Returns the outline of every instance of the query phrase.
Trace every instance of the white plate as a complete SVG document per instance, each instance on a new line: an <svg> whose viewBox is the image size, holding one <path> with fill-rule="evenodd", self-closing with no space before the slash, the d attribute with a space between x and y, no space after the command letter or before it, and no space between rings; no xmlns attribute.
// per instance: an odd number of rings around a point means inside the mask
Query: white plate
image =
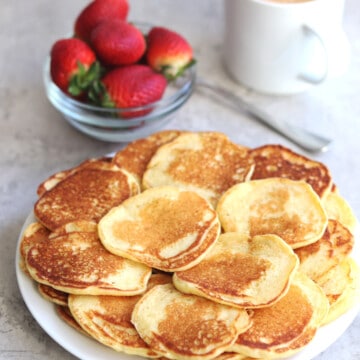
<svg viewBox="0 0 360 360"><path fill-rule="evenodd" d="M144 358L125 354L117 352L78 332L65 323L56 313L54 305L42 297L37 290L35 283L26 275L22 271L19 267L19 247L23 232L30 223L36 221L32 213L26 219L17 243L16 262L16 271L18 284L23 298L31 314L48 335L70 353L81 359L88 360L127 360L144 359ZM331 323L319 329L315 337L309 345L296 355L287 359L293 360L309 360L314 358L326 349L340 337L351 324L360 310L360 305L352 309ZM355 249L354 254L358 262L360 258L359 253L359 249Z"/></svg>

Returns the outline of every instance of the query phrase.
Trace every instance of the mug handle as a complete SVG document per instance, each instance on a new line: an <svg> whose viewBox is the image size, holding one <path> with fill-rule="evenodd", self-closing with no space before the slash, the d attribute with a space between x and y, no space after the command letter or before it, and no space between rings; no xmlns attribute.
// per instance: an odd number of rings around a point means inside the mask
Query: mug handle
<svg viewBox="0 0 360 360"><path fill-rule="evenodd" d="M310 66L305 70L304 70L297 76L302 80L312 84L318 84L322 82L330 76L338 76L343 74L348 66L350 57L350 46L345 32L340 28L329 30L316 29L309 25L303 25L303 29L306 40L308 44L316 45L311 54L309 62L314 64L316 56L321 58L321 64L317 64L317 66ZM316 49L317 55L312 54Z"/></svg>

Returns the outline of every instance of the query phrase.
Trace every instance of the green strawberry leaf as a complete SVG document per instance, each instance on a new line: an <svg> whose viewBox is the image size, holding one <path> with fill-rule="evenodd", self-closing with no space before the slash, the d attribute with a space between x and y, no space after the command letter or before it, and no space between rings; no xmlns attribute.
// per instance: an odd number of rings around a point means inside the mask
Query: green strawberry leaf
<svg viewBox="0 0 360 360"><path fill-rule="evenodd" d="M84 67L84 65L80 62L78 62L78 69L75 74L71 77L68 88L68 92L75 97L79 96L88 90L93 82L100 79L104 71L99 62L95 61L89 68Z"/></svg>
<svg viewBox="0 0 360 360"><path fill-rule="evenodd" d="M162 66L161 71L160 71L166 78L169 82L176 80L179 77L183 75L186 70L196 64L196 60L194 59L190 60L185 66L181 67L174 73L174 68L170 65L166 65Z"/></svg>
<svg viewBox="0 0 360 360"><path fill-rule="evenodd" d="M88 90L88 97L91 103L97 106L108 108L115 108L116 106L114 102L113 102L104 85L101 81L102 80L96 80L91 83L91 84Z"/></svg>

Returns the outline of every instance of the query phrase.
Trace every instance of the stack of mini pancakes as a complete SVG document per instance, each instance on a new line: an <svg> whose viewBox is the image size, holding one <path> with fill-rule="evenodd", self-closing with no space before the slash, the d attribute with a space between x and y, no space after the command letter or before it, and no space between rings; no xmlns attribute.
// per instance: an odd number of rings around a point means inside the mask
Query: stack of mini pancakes
<svg viewBox="0 0 360 360"><path fill-rule="evenodd" d="M225 134L214 132L162 131L129 144L110 158L90 159L73 168L54 174L38 186L39 198L34 206L36 221L25 229L20 247L22 268L38 285L39 293L56 304L59 316L76 329L117 351L151 358L172 359L211 359L284 358L298 352L311 342L319 328L337 318L359 302L359 271L352 255L357 221L352 210L335 185L327 167L280 145L267 145L252 149L235 144Z"/></svg>

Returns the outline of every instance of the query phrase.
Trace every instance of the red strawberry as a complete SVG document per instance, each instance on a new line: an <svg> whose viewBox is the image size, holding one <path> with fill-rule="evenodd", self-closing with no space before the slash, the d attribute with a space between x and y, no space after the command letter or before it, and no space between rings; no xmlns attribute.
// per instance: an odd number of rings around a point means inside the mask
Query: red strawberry
<svg viewBox="0 0 360 360"><path fill-rule="evenodd" d="M88 42L90 39L91 30L97 25L102 21L110 19L126 20L129 10L129 5L127 0L93 0L90 4L83 9L78 16L75 22L74 30L76 36Z"/></svg>
<svg viewBox="0 0 360 360"><path fill-rule="evenodd" d="M169 78L173 78L179 75L187 67L193 62L193 52L192 48L185 38L179 34L166 28L160 27L153 27L150 31L147 38L147 47L146 59L149 65L154 69L163 73Z"/></svg>
<svg viewBox="0 0 360 360"><path fill-rule="evenodd" d="M89 97L102 107L127 108L146 105L161 99L165 90L167 83L166 78L162 75L156 72L146 65L135 64L114 69L108 72L102 79L100 86L93 87ZM122 117L129 118L137 116L142 116L150 112L151 108L144 110L140 110L136 112L122 113Z"/></svg>
<svg viewBox="0 0 360 360"><path fill-rule="evenodd" d="M108 65L128 65L137 62L144 54L146 47L145 39L141 31L133 25L121 20L107 20L98 24L91 33L91 45L94 50L101 61Z"/></svg>
<svg viewBox="0 0 360 360"><path fill-rule="evenodd" d="M76 97L81 95L95 78L99 76L100 70L99 65L96 61L96 56L92 49L84 42L82 40L74 38L57 40L52 47L50 55L50 74L53 81L59 88L68 94Z"/></svg>

